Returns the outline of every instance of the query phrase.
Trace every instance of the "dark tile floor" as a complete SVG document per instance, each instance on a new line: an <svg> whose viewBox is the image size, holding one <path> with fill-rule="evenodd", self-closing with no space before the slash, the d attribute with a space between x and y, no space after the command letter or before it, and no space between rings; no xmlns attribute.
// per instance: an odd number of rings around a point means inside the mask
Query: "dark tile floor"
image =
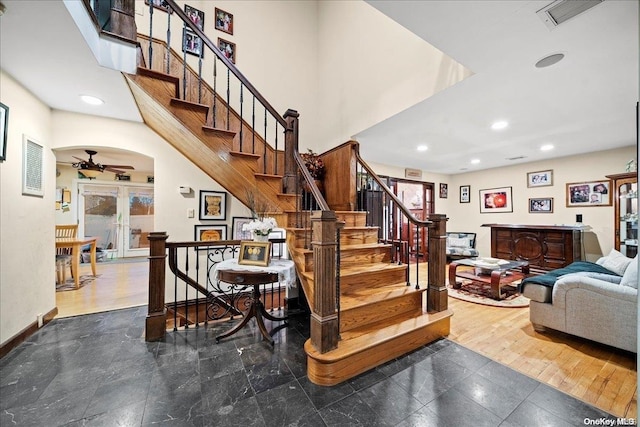
<svg viewBox="0 0 640 427"><path fill-rule="evenodd" d="M274 348L263 342L253 320L243 331L216 344L214 337L231 326L228 322L217 326L169 333L163 342L147 343L142 339L146 307L55 320L0 360L0 426L145 426L149 425L194 426L566 426L584 426L584 419L614 418L605 413L445 339L438 341L335 387L317 387L307 379L302 345L308 336L308 318L297 318L274 335L276 343Z"/></svg>

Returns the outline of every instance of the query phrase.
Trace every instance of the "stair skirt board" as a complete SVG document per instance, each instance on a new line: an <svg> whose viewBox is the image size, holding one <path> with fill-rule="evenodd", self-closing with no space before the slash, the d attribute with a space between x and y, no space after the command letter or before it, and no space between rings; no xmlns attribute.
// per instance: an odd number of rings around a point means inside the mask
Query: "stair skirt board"
<svg viewBox="0 0 640 427"><path fill-rule="evenodd" d="M321 355L313 346L310 340L306 341L304 347L307 357L307 374L310 381L315 384L323 386L333 386L345 381L434 341L449 335L450 329L450 317L454 314L450 309L442 312L425 314L371 334L361 335L351 340L343 338L338 344L337 348ZM390 328L395 334L385 330Z"/></svg>

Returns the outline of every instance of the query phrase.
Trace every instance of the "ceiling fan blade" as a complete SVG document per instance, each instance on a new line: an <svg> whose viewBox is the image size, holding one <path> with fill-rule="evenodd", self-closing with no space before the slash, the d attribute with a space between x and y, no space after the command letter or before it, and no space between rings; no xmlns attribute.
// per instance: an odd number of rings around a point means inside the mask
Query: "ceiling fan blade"
<svg viewBox="0 0 640 427"><path fill-rule="evenodd" d="M116 174L122 175L120 174L125 174L125 171L121 170L115 169L114 168L105 166L104 170L112 172Z"/></svg>
<svg viewBox="0 0 640 427"><path fill-rule="evenodd" d="M88 163L88 161L84 159L74 156L71 156L74 158L82 162Z"/></svg>
<svg viewBox="0 0 640 427"><path fill-rule="evenodd" d="M102 165L106 168L110 168L127 169L134 170L134 167L126 165Z"/></svg>

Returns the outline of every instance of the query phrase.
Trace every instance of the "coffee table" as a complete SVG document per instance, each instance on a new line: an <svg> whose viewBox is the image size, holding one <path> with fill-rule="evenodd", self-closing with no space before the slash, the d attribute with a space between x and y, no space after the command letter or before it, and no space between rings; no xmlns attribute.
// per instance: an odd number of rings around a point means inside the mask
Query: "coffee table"
<svg viewBox="0 0 640 427"><path fill-rule="evenodd" d="M452 288L457 289L461 288L462 282L457 281L456 278L461 278L484 283L491 285L491 297L497 300L502 299L501 288L503 286L525 278L529 273L529 263L526 261L520 261L504 260L493 258L471 258L453 261L449 264L449 283ZM458 266L468 266L473 267L472 271L467 269L458 271Z"/></svg>

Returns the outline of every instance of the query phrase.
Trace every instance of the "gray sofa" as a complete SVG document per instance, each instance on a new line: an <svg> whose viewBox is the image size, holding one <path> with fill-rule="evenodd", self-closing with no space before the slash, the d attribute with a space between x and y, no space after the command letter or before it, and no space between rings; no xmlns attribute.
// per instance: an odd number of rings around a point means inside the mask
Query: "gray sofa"
<svg viewBox="0 0 640 427"><path fill-rule="evenodd" d="M585 271L557 275L553 286L537 283L535 278L524 279L522 286L523 295L530 299L530 319L536 331L541 332L548 328L560 331L632 352L637 352L637 309L638 261L637 257L625 268L619 267L616 271L603 272ZM589 264L595 263L579 262L570 265L590 271Z"/></svg>

